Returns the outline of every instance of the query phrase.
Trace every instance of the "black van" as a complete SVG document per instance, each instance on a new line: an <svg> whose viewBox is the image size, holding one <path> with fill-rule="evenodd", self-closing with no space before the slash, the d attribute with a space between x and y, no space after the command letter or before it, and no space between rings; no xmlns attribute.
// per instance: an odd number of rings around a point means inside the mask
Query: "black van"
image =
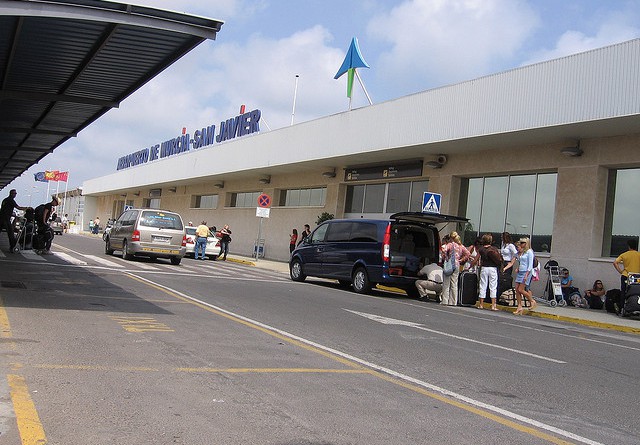
<svg viewBox="0 0 640 445"><path fill-rule="evenodd" d="M356 293L368 293L377 283L404 289L409 296L417 297L415 283L421 262L439 262L440 235L436 224L451 223L466 223L469 219L455 216L429 213L404 212L391 215L389 220L359 219L336 219L323 222L292 253L290 261L290 276L293 281L302 281L308 276L320 277L338 280L344 286L351 284Z"/></svg>

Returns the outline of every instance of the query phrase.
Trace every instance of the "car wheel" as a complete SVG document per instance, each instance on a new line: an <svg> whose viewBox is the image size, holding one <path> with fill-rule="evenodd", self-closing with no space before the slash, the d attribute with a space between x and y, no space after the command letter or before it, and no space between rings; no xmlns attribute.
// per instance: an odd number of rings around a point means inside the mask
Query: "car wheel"
<svg viewBox="0 0 640 445"><path fill-rule="evenodd" d="M170 260L172 265L179 265L181 262L182 258L180 257L174 257L176 256L170 258Z"/></svg>
<svg viewBox="0 0 640 445"><path fill-rule="evenodd" d="M107 237L105 241L105 253L108 255L113 255L114 251L111 247L109 238Z"/></svg>
<svg viewBox="0 0 640 445"><path fill-rule="evenodd" d="M299 259L295 259L291 264L290 269L290 276L293 281L297 281L300 282L305 280L306 276L303 272L302 264Z"/></svg>
<svg viewBox="0 0 640 445"><path fill-rule="evenodd" d="M126 260L130 260L133 259L133 255L131 255L128 251L127 241L125 240L123 241L122 254L122 259Z"/></svg>
<svg viewBox="0 0 640 445"><path fill-rule="evenodd" d="M352 283L354 291L361 294L367 293L371 290L372 286L370 282L366 270L362 267L358 267L353 274Z"/></svg>

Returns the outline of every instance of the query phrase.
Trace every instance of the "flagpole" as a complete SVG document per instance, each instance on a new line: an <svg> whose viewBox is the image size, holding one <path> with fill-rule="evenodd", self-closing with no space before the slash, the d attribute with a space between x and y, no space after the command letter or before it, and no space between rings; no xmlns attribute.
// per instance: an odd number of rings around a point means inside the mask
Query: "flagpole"
<svg viewBox="0 0 640 445"><path fill-rule="evenodd" d="M293 103L291 119L291 125L295 124L294 123L294 119L296 102L298 85L299 76L297 73L295 76L295 85L294 90Z"/></svg>
<svg viewBox="0 0 640 445"><path fill-rule="evenodd" d="M66 200L68 189L69 174L67 171L67 175L65 183L65 190L63 200L62 211L62 215L66 214L65 213L65 208Z"/></svg>

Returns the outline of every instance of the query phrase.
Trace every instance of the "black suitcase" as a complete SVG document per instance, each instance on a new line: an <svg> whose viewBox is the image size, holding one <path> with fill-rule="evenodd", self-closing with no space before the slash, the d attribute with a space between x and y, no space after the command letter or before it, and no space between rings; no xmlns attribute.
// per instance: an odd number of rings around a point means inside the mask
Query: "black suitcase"
<svg viewBox="0 0 640 445"><path fill-rule="evenodd" d="M610 313L616 313L616 305L621 297L621 289L611 289L606 292L605 297L605 310Z"/></svg>
<svg viewBox="0 0 640 445"><path fill-rule="evenodd" d="M512 289L513 289L513 277L510 275L506 273L499 273L498 280L497 294L498 296L502 295L505 291Z"/></svg>
<svg viewBox="0 0 640 445"><path fill-rule="evenodd" d="M473 306L476 304L478 295L478 275L474 272L464 271L459 274L458 281L458 299L457 304L460 306Z"/></svg>

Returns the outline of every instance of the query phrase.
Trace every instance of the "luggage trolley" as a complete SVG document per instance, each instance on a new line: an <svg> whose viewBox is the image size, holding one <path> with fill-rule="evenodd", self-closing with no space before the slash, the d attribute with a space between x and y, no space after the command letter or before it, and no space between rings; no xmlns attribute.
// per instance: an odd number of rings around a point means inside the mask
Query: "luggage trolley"
<svg viewBox="0 0 640 445"><path fill-rule="evenodd" d="M22 218L20 226L20 231L18 232L16 245L14 249L17 252L23 250L31 250L33 240L36 235L36 226L34 222L30 221L26 218Z"/></svg>
<svg viewBox="0 0 640 445"><path fill-rule="evenodd" d="M562 291L561 282L562 278L561 273L562 268L561 268L556 260L550 260L545 264L544 268L548 273L547 284L546 282L543 298L534 298L539 302L547 304L552 307L561 306L566 306L566 302L564 299Z"/></svg>

